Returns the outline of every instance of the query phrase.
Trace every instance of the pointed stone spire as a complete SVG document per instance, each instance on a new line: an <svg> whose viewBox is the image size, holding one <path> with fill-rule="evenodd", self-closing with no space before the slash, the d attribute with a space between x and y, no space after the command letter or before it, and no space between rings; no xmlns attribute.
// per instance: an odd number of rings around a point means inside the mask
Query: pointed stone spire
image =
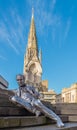
<svg viewBox="0 0 77 130"><path fill-rule="evenodd" d="M41 51L40 53L40 57L39 59L38 52L38 47L36 33L35 25L34 20L34 10L32 7L32 13L31 22L29 34L28 39L27 48L26 53L24 59L24 68L23 72L26 78L25 77L25 82L28 83L26 84L31 86L32 85L36 87L40 86L41 79L42 73L41 58Z"/></svg>
<svg viewBox="0 0 77 130"><path fill-rule="evenodd" d="M34 20L34 9L32 7L32 16L31 21L30 30L28 38L28 48L35 49L37 51L38 51L37 43L36 32ZM39 52L37 52L37 53L38 53Z"/></svg>

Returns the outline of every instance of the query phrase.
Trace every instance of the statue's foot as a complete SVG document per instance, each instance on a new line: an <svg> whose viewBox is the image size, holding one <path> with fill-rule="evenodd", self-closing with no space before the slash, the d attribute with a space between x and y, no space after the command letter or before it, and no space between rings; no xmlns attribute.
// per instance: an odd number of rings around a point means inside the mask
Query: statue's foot
<svg viewBox="0 0 77 130"><path fill-rule="evenodd" d="M15 96L11 97L9 99L14 102L16 102Z"/></svg>
<svg viewBox="0 0 77 130"><path fill-rule="evenodd" d="M64 123L58 121L57 124L58 127L64 127Z"/></svg>
<svg viewBox="0 0 77 130"><path fill-rule="evenodd" d="M40 116L41 112L37 110L36 109L35 115L36 113L36 117Z"/></svg>

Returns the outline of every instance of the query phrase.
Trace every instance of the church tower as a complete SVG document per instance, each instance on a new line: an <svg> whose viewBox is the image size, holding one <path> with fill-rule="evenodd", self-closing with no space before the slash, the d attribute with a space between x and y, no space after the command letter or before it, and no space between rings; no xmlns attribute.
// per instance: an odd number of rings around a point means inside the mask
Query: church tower
<svg viewBox="0 0 77 130"><path fill-rule="evenodd" d="M39 56L38 47L36 33L35 25L34 18L34 13L32 9L32 15L30 29L28 37L28 41L26 51L24 58L24 69L25 81L27 84L28 85L33 85L38 88L40 87L41 79L42 75L42 71L41 60L40 61L41 57L40 59L41 55L41 52L40 54L40 58Z"/></svg>
<svg viewBox="0 0 77 130"><path fill-rule="evenodd" d="M41 49L39 50L38 51L38 46L36 32L35 24L34 19L34 13L32 9L32 15L31 19L30 30L29 32L27 45L26 50L24 57L24 67L23 71L25 78L25 82L28 87L28 85L31 86L37 87L36 88L39 92L40 90L40 92L43 96L43 100L53 102L51 103L55 102L55 96L56 98L55 94L56 95L54 91L52 90L53 91L48 91L48 80L42 80L42 68L41 64L42 60L42 53Z"/></svg>

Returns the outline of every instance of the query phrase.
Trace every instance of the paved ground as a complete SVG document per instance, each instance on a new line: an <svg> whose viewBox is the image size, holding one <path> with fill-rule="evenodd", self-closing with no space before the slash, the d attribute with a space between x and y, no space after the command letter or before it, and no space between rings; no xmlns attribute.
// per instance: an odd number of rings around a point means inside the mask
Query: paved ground
<svg viewBox="0 0 77 130"><path fill-rule="evenodd" d="M69 130L70 127L74 129L70 129L73 130L77 130L77 123L65 123L65 127L61 128L56 128L58 127L54 124L55 125L50 125L38 126L30 127L18 128L16 129L17 128L7 129L5 130Z"/></svg>

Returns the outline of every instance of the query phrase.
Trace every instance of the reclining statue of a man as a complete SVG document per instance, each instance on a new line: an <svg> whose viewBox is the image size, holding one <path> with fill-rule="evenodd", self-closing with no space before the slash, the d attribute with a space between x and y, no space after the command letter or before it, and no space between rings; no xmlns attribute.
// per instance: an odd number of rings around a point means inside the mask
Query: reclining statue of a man
<svg viewBox="0 0 77 130"><path fill-rule="evenodd" d="M55 120L57 124L58 127L63 127L64 125L59 116L55 114L52 110L48 108L44 105L43 104L40 100L39 97L40 99L40 93L35 90L35 87L31 86L27 86L25 83L25 79L24 75L19 74L19 75L16 76L16 80L17 80L19 86L19 90L17 91L16 95L10 98L11 100L12 101L17 103L21 105L27 109L29 111L35 114L36 114L37 118L40 114L41 113L43 113L45 116L50 118L51 119Z"/></svg>

